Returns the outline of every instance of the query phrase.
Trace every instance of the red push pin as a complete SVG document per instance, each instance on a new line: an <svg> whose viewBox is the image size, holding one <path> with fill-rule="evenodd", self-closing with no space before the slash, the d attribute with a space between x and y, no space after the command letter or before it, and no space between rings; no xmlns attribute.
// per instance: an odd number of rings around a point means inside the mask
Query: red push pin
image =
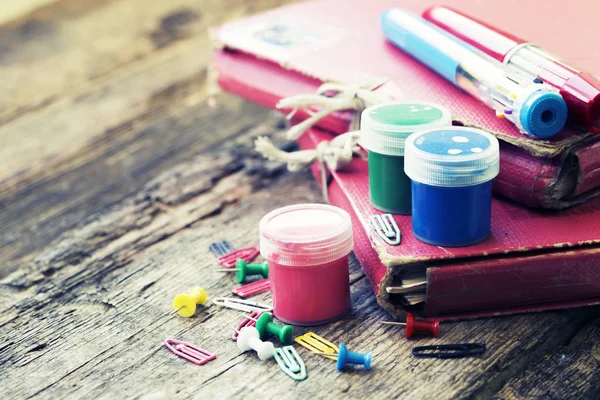
<svg viewBox="0 0 600 400"><path fill-rule="evenodd" d="M411 338L413 334L418 332L431 334L432 336L437 337L439 333L439 319L435 319L431 321L423 320L416 320L412 313L407 313L406 322L392 322L382 321L381 324L392 325L400 325L405 326L405 334L406 338Z"/></svg>

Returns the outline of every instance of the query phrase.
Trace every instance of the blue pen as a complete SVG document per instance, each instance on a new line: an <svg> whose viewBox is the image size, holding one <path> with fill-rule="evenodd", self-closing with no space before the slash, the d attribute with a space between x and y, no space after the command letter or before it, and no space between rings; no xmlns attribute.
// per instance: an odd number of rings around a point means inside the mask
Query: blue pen
<svg viewBox="0 0 600 400"><path fill-rule="evenodd" d="M433 24L410 12L400 9L389 9L381 16L381 24L385 35L393 44L420 61L449 81L483 102L496 111L498 117L507 119L516 125L521 132L536 138L547 138L556 134L563 128L567 118L567 107L565 101L555 89L538 80L532 81L514 72L501 63L467 44L453 37Z"/></svg>

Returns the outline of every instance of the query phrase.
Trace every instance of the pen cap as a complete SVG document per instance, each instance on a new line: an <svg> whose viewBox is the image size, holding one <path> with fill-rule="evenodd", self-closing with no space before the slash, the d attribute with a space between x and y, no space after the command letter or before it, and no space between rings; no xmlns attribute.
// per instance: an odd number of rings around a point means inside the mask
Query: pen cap
<svg viewBox="0 0 600 400"><path fill-rule="evenodd" d="M434 104L422 102L399 103L386 103L372 106L364 110L361 115L360 133L360 143L367 150L381 154L395 156L403 156L405 152L405 142L408 136L414 132L453 125L450 111L443 107Z"/></svg>
<svg viewBox="0 0 600 400"><path fill-rule="evenodd" d="M561 88L561 94L567 103L569 108L569 117L596 133L600 132L600 79L588 73L582 72L570 77Z"/></svg>
<svg viewBox="0 0 600 400"><path fill-rule="evenodd" d="M499 144L497 139L491 134L480 129L463 127L450 127L415 133L406 140L405 165L405 173L414 181L433 186L456 187L476 185L493 179L499 172Z"/></svg>

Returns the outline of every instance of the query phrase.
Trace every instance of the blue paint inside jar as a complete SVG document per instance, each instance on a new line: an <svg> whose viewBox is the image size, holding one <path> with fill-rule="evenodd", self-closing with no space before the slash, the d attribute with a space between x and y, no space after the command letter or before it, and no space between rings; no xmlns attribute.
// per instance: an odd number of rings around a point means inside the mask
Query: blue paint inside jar
<svg viewBox="0 0 600 400"><path fill-rule="evenodd" d="M497 139L492 135L479 129L460 127L452 127L416 133L407 138L405 158L405 172L411 178L412 200L412 226L415 237L426 243L438 246L453 247L467 246L481 242L489 236L491 224L492 180L499 172L499 148Z"/></svg>
<svg viewBox="0 0 600 400"><path fill-rule="evenodd" d="M490 234L491 216L492 182L488 181L477 185L455 188L434 186L413 182L412 189L413 218L412 223L413 234L420 240L426 243L439 246L458 247L473 245L486 239Z"/></svg>

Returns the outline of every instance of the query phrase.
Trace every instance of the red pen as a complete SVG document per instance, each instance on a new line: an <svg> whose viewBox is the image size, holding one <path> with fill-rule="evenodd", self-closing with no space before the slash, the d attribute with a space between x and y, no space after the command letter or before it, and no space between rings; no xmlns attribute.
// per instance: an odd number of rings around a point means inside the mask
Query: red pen
<svg viewBox="0 0 600 400"><path fill-rule="evenodd" d="M511 66L534 79L539 78L545 83L558 89L569 109L569 119L589 129L595 133L600 133L600 79L592 74L580 70L535 45L474 18L447 7L437 6L427 9L423 14L423 18L438 26L458 38L484 52L507 65Z"/></svg>

